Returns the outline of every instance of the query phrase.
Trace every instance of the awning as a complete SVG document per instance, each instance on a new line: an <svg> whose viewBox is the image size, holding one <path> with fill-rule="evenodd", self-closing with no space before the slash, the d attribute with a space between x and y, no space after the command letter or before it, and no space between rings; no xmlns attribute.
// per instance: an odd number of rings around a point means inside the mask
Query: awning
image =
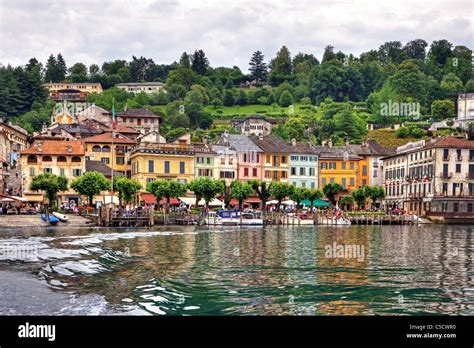
<svg viewBox="0 0 474 348"><path fill-rule="evenodd" d="M268 205L273 205L278 204L278 200L270 200L265 203Z"/></svg>
<svg viewBox="0 0 474 348"><path fill-rule="evenodd" d="M173 206L179 206L180 204L180 203L179 199L173 197L171 198L170 199L170 205ZM167 200L166 198L162 198L164 199L160 200L160 205L165 205L167 204ZM157 200L153 201L156 202L156 201Z"/></svg>
<svg viewBox="0 0 474 348"><path fill-rule="evenodd" d="M27 200L25 201L32 202L42 202L44 201L43 194L41 193L24 193L23 196L24 196L23 198Z"/></svg>
<svg viewBox="0 0 474 348"><path fill-rule="evenodd" d="M259 203L257 204L261 203L261 202L260 198L256 197L250 197L244 201L247 203Z"/></svg>
<svg viewBox="0 0 474 348"><path fill-rule="evenodd" d="M288 200L286 200L282 202L282 204L287 205L295 205L296 203L296 202L290 199Z"/></svg>
<svg viewBox="0 0 474 348"><path fill-rule="evenodd" d="M224 202L223 202L218 199L214 198L213 200L209 202L209 206L216 207L220 207L224 208L225 205ZM201 205L201 202L205 203L204 199L199 202L199 205Z"/></svg>
<svg viewBox="0 0 474 348"><path fill-rule="evenodd" d="M317 199L313 201L313 206L316 207L325 207L329 206L329 202L325 200L319 199ZM300 203L306 206L311 206L311 204L310 200L306 200L308 199L304 200Z"/></svg>
<svg viewBox="0 0 474 348"><path fill-rule="evenodd" d="M190 206L195 205L196 199L195 197L179 197L179 199L180 201L185 203L185 204Z"/></svg>
<svg viewBox="0 0 474 348"><path fill-rule="evenodd" d="M238 200L234 198L232 198L229 204L234 206L239 204Z"/></svg>
<svg viewBox="0 0 474 348"><path fill-rule="evenodd" d="M151 193L141 193L141 196L145 204L156 204L156 200L155 196Z"/></svg>

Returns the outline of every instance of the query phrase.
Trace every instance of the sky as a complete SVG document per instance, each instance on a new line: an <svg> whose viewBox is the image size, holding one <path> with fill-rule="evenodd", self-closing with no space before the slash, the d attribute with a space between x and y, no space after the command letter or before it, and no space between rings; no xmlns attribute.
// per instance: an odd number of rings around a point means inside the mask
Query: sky
<svg viewBox="0 0 474 348"><path fill-rule="evenodd" d="M32 56L44 63L49 55L61 52L69 67L78 62L101 65L105 61L124 59L131 60L132 55L151 58L157 63L168 64L178 60L182 53L203 49L213 67L238 65L245 72L248 68L248 61L253 51L261 50L269 61L282 46L286 44L293 56L299 52L310 53L321 59L324 47L330 44L338 50L358 56L362 52L377 48L386 41L400 41L404 43L413 39L422 38L429 43L434 40L447 39L455 45L463 45L474 49L474 0L468 0L329 0L325 1L307 0L85 0L0 0L0 64L24 65Z"/></svg>

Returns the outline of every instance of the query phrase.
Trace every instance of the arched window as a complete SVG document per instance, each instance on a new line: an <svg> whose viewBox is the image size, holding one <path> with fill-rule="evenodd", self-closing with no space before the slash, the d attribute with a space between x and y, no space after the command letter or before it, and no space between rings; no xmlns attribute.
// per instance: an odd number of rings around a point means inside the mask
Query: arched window
<svg viewBox="0 0 474 348"><path fill-rule="evenodd" d="M102 152L110 152L111 150L110 146L106 146L108 145L102 147Z"/></svg>
<svg viewBox="0 0 474 348"><path fill-rule="evenodd" d="M101 152L101 147L97 145L94 145L92 148L92 152Z"/></svg>
<svg viewBox="0 0 474 348"><path fill-rule="evenodd" d="M45 162L50 162L52 161L52 157L50 156L43 156L42 161Z"/></svg>
<svg viewBox="0 0 474 348"><path fill-rule="evenodd" d="M34 155L29 155L27 159L27 163L30 164L38 163L37 162L37 157Z"/></svg>
<svg viewBox="0 0 474 348"><path fill-rule="evenodd" d="M67 160L65 156L58 156L57 161L58 162L67 162Z"/></svg>
<svg viewBox="0 0 474 348"><path fill-rule="evenodd" d="M77 162L75 163L80 162L81 162L81 158L79 156L75 156L73 157L72 158L72 162Z"/></svg>

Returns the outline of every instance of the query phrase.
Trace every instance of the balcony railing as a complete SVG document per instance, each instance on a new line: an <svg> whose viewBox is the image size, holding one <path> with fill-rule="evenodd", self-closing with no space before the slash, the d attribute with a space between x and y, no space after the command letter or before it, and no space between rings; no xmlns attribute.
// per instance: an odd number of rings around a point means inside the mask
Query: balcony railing
<svg viewBox="0 0 474 348"><path fill-rule="evenodd" d="M450 179L453 175L452 171L451 173L447 173L443 172L439 174L439 177L443 179Z"/></svg>

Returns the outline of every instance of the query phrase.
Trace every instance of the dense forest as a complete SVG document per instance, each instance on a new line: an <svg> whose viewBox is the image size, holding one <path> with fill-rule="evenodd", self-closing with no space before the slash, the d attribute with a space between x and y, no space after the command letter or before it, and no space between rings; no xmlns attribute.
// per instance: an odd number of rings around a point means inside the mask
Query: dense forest
<svg viewBox="0 0 474 348"><path fill-rule="evenodd" d="M228 126L228 120L251 114L259 114L285 118L286 122L275 128L275 133L284 138L311 139L318 143L331 136L337 144L348 138L353 142L360 142L367 134L367 123L390 125L396 122L427 123L455 116L457 95L464 92L474 92L474 79L471 48L456 46L446 40L434 41L430 44L420 38L403 44L398 41L386 42L378 48L363 53L356 57L349 53L334 50L334 46L326 46L320 62L313 54L299 53L293 56L285 45L270 59L266 59L261 51L256 51L249 58L249 73L244 73L237 67L213 67L203 50L182 54L178 61L168 65L155 63L151 58L132 56L132 60L116 60L88 66L79 62L68 67L62 54L53 55L43 64L32 58L23 66L13 67L9 65L0 68L0 116L24 127L31 132L39 130L44 122L49 122L54 103L46 101L47 92L43 86L44 82L99 82L105 90L102 95L89 95L87 100L110 110L114 98L118 110L135 107L147 107L164 116L163 134L180 132L185 128L192 128L195 136L205 133L216 135ZM158 81L165 83L165 92L148 95L144 93L134 95L113 87L116 83ZM418 103L420 108L420 117L415 119L402 115L388 115L381 112L382 104L391 103ZM416 129L408 129L404 131L416 135Z"/></svg>

